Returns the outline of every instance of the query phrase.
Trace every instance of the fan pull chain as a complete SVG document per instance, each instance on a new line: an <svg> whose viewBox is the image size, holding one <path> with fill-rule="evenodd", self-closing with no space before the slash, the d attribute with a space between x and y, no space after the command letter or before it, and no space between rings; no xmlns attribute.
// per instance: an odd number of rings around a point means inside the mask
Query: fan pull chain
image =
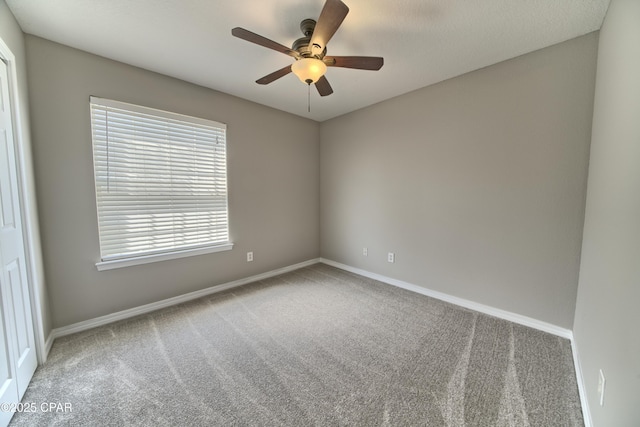
<svg viewBox="0 0 640 427"><path fill-rule="evenodd" d="M308 111L310 114L310 83L308 83Z"/></svg>

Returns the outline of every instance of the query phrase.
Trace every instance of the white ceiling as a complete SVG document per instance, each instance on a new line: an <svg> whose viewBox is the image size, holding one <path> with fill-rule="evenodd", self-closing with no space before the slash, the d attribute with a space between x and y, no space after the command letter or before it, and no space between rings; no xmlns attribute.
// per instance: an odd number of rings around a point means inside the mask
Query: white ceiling
<svg viewBox="0 0 640 427"><path fill-rule="evenodd" d="M311 113L307 113L307 88L292 73L266 86L256 85L255 80L294 61L290 57L231 36L232 27L242 27L287 46L302 35L299 29L300 20L307 18L317 19L325 0L5 0L25 32L76 48L194 83L311 119L322 121L449 78L598 30L608 7L609 0L344 0L351 10L340 28L328 44L328 55L341 56L349 55L382 56L386 62L380 71L367 71L330 67L326 76L335 91L332 95L321 98L312 87Z"/></svg>

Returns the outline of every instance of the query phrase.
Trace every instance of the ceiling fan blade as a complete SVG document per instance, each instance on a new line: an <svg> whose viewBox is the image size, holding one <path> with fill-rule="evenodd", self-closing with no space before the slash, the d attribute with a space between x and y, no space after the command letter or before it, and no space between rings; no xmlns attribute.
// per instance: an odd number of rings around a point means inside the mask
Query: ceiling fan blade
<svg viewBox="0 0 640 427"><path fill-rule="evenodd" d="M327 96L333 93L333 90L331 86L325 76L322 76L315 84L316 88L321 96Z"/></svg>
<svg viewBox="0 0 640 427"><path fill-rule="evenodd" d="M291 71L291 66L289 65L285 67L272 73L265 76L257 80L256 79L256 83L263 85L269 84L270 83L290 73Z"/></svg>
<svg viewBox="0 0 640 427"><path fill-rule="evenodd" d="M299 53L283 45L252 32L242 28L237 27L232 29L232 35L239 38L282 53L286 54L295 58L299 58Z"/></svg>
<svg viewBox="0 0 640 427"><path fill-rule="evenodd" d="M323 60L327 66L369 70L378 70L383 66L384 62L382 57L352 56L325 56Z"/></svg>
<svg viewBox="0 0 640 427"><path fill-rule="evenodd" d="M310 46L312 54L319 55L323 52L328 42L335 33L350 10L341 0L327 0L322 10L314 29L310 42Z"/></svg>

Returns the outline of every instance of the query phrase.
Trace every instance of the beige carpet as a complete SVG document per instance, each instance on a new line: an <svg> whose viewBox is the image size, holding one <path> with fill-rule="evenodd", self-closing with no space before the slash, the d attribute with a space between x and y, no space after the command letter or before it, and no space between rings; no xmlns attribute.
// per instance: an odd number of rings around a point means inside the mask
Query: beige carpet
<svg viewBox="0 0 640 427"><path fill-rule="evenodd" d="M139 425L168 426L413 426L583 426L569 341L323 265L317 265L156 312L56 340L46 364L38 369L22 402L71 404L71 412L17 413L12 426L116 426Z"/></svg>

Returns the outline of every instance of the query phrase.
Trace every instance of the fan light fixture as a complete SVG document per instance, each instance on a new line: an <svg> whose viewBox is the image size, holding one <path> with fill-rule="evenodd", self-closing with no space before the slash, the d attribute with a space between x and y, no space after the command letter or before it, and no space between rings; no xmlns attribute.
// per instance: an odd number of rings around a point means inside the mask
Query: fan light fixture
<svg viewBox="0 0 640 427"><path fill-rule="evenodd" d="M326 73L327 67L323 61L315 58L303 58L294 62L291 66L291 71L304 83L309 85L316 82Z"/></svg>

